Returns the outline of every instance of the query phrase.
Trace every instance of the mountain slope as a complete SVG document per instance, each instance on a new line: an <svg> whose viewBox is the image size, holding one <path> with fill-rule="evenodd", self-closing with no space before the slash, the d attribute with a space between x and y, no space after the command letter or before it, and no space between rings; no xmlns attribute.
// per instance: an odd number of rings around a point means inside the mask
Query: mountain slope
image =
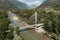
<svg viewBox="0 0 60 40"><path fill-rule="evenodd" d="M21 9L28 9L30 7L28 5L19 1L15 0L9 0L9 2L10 2L15 5L17 5L15 6Z"/></svg>
<svg viewBox="0 0 60 40"><path fill-rule="evenodd" d="M43 2L38 8L41 8L52 7L60 9L60 0L47 0Z"/></svg>
<svg viewBox="0 0 60 40"><path fill-rule="evenodd" d="M17 7L13 4L11 3L7 0L0 0L0 10L9 9L7 10L12 9L17 9Z"/></svg>
<svg viewBox="0 0 60 40"><path fill-rule="evenodd" d="M14 9L23 9L30 8L25 4L16 0L0 0L0 10L9 9L9 10Z"/></svg>

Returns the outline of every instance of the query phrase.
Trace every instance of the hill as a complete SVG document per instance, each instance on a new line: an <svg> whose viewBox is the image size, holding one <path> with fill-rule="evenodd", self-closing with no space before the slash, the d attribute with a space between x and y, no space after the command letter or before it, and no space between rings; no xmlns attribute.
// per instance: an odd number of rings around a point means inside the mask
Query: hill
<svg viewBox="0 0 60 40"><path fill-rule="evenodd" d="M52 7L58 9L60 9L60 0L47 0L43 2L38 8L43 8Z"/></svg>
<svg viewBox="0 0 60 40"><path fill-rule="evenodd" d="M27 8L28 10L29 6L28 5L24 3L17 0L8 0L9 2L13 4L18 8L22 9L26 9Z"/></svg>
<svg viewBox="0 0 60 40"><path fill-rule="evenodd" d="M16 0L0 0L0 10L9 9L9 10L14 9L25 9L29 7L24 3L20 2Z"/></svg>

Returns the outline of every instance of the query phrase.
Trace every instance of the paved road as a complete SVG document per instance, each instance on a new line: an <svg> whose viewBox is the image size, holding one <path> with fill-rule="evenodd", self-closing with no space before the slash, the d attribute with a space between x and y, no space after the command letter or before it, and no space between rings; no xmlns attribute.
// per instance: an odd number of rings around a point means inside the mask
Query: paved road
<svg viewBox="0 0 60 40"><path fill-rule="evenodd" d="M38 33L33 30L27 30L29 31L20 32L21 36L26 40L52 40L50 38L45 35L41 33ZM17 17L16 14L10 12L8 15L8 17L11 21L12 24L16 26L22 27L26 25L23 23L21 22L23 21L19 21L21 20L17 18ZM17 20L12 20L14 19L18 19ZM15 18L15 17L16 17L16 18Z"/></svg>

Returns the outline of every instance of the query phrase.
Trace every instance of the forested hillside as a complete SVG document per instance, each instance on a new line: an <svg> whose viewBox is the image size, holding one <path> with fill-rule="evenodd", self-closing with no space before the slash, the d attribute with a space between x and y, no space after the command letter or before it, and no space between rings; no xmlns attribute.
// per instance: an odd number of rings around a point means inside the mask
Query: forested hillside
<svg viewBox="0 0 60 40"><path fill-rule="evenodd" d="M13 4L11 3L7 0L0 0L0 10L8 10L9 8L9 10L13 9L17 9L17 7Z"/></svg>
<svg viewBox="0 0 60 40"><path fill-rule="evenodd" d="M17 0L0 0L0 10L11 10L22 9L26 9L27 8L28 10L29 6L28 5L22 2L20 2Z"/></svg>
<svg viewBox="0 0 60 40"><path fill-rule="evenodd" d="M36 10L32 9L32 10L15 10L15 11L12 11L16 14L21 18L21 20L26 21L28 24L34 24L34 17L30 18L35 13L35 11L37 11L39 16L38 16L38 23L44 23L44 29L45 29L47 33L50 37L56 40L58 39L59 40L60 37L60 10L57 10L55 8L37 9ZM8 17L7 17L8 11L6 12L6 11L0 11L0 27L1 27L1 32L0 33L1 33L1 37L0 38L1 38L1 40L4 38L5 39L7 38L7 35L10 35L8 38L11 38L11 40L15 37L12 35L12 33L10 34L10 33L7 34L4 32L5 30L9 30L8 26L9 27L10 21L9 20ZM11 36L11 37L10 37Z"/></svg>
<svg viewBox="0 0 60 40"><path fill-rule="evenodd" d="M7 1L4 1L4 0L0 0L0 40L13 40L14 37L13 32L15 30L17 33L20 33L18 32L19 31L18 29L20 28L17 28L15 29L12 27L9 28L10 20L8 19L8 11L10 11L10 8L12 12L14 12L15 14L18 15L21 19L22 20L28 23L29 25L34 24L34 22L35 20L34 20L34 17L30 18L36 12L38 13L38 23L43 23L44 24L44 29L46 31L46 34L48 34L51 38L55 40L60 40L60 0L48 0L43 2L38 8L35 9L17 9L17 7L16 6L17 4L15 5ZM12 31L7 33L5 32L6 30L11 30ZM21 37L20 40L22 39L22 40L24 40L21 35ZM12 11L13 9L14 11ZM7 11L7 10L9 10Z"/></svg>
<svg viewBox="0 0 60 40"><path fill-rule="evenodd" d="M27 22L27 23L31 25L32 24L34 24L34 17L30 18L35 12L36 10L38 13L38 23L44 23L44 28L48 35L55 40L60 40L59 37L60 39L60 10L58 10L54 8L47 8L43 9L39 9L33 10L35 9L29 10L22 10L18 11L20 10L14 12L16 13L16 14L23 18L22 20ZM23 15L24 15L24 16L23 17Z"/></svg>
<svg viewBox="0 0 60 40"><path fill-rule="evenodd" d="M38 8L45 8L50 7L58 9L60 9L60 0L47 0L43 2Z"/></svg>
<svg viewBox="0 0 60 40"><path fill-rule="evenodd" d="M12 24L11 26L11 23L9 19L8 18L8 11L4 10L5 11L0 11L0 40L16 40L14 39L15 37L14 38L15 35L16 34L17 34L17 38L19 34L19 36L20 36L19 32L20 34L19 29L17 26L15 30L13 26ZM24 40L22 37L22 35L20 39L19 37L19 40ZM16 33L13 33L15 32L13 31L16 31Z"/></svg>

